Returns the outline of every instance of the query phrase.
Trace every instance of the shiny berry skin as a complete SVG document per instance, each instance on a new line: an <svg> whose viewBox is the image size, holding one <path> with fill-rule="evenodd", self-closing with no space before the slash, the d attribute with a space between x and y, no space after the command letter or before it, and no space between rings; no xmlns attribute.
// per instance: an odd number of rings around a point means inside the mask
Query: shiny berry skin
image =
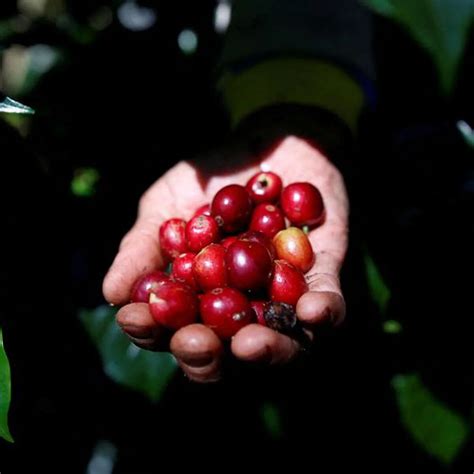
<svg viewBox="0 0 474 474"><path fill-rule="evenodd" d="M211 208L209 203L201 206L196 210L193 216L194 217L201 215L211 216Z"/></svg>
<svg viewBox="0 0 474 474"><path fill-rule="evenodd" d="M216 193L211 205L211 212L219 225L227 233L234 233L244 228L248 223L250 219L252 210L252 201L248 192L243 186L235 184L226 186Z"/></svg>
<svg viewBox="0 0 474 474"><path fill-rule="evenodd" d="M274 259L276 258L276 251L272 239L269 238L264 234L262 232L250 230L242 234L237 238L240 240L244 240L253 242L257 242L265 246L270 254L271 258Z"/></svg>
<svg viewBox="0 0 474 474"><path fill-rule="evenodd" d="M271 239L280 231L286 227L284 215L281 209L271 204L259 204L253 211L249 228L252 230L261 232Z"/></svg>
<svg viewBox="0 0 474 474"><path fill-rule="evenodd" d="M295 306L298 300L308 289L303 273L298 269L284 260L275 260L274 265L273 277L269 286L269 294L272 301L286 303Z"/></svg>
<svg viewBox="0 0 474 474"><path fill-rule="evenodd" d="M314 262L314 254L312 246L306 234L300 229L296 227L290 227L281 231L274 237L273 241L276 251L278 259L283 259L300 269L305 274L312 266Z"/></svg>
<svg viewBox="0 0 474 474"><path fill-rule="evenodd" d="M272 271L272 259L266 247L260 243L243 240L236 240L228 249L225 257L229 286L242 290L251 290L255 291L266 287L271 277Z"/></svg>
<svg viewBox="0 0 474 474"><path fill-rule="evenodd" d="M252 300L250 304L256 316L258 324L265 326L267 325L266 322L264 314L264 309L265 303L264 301L256 300Z"/></svg>
<svg viewBox="0 0 474 474"><path fill-rule="evenodd" d="M193 272L193 266L195 255L194 253L183 253L174 260L172 264L171 276L173 280L182 282L186 284L192 288L192 289L197 290L198 288L197 282L195 280Z"/></svg>
<svg viewBox="0 0 474 474"><path fill-rule="evenodd" d="M255 320L255 315L246 296L237 290L232 288L217 288L201 296L200 302L200 312L203 323L210 328L222 339L228 339L235 335L241 328L251 323Z"/></svg>
<svg viewBox="0 0 474 474"><path fill-rule="evenodd" d="M159 284L164 281L169 281L169 276L164 272L158 270L143 275L136 280L132 288L131 293L131 302L137 303L139 302L148 303L150 294L155 291Z"/></svg>
<svg viewBox="0 0 474 474"><path fill-rule="evenodd" d="M226 250L222 245L216 244L210 244L199 252L194 259L193 268L193 274L196 282L203 291L208 291L215 288L227 286L227 274L225 258Z"/></svg>
<svg viewBox="0 0 474 474"><path fill-rule="evenodd" d="M200 215L195 217L194 217L186 224L185 233L189 249L193 252L198 252L208 245L217 241L220 233L218 224L212 216Z"/></svg>
<svg viewBox="0 0 474 474"><path fill-rule="evenodd" d="M220 241L220 245L221 245L227 250L229 246L237 240L240 238L237 236L228 236Z"/></svg>
<svg viewBox="0 0 474 474"><path fill-rule="evenodd" d="M246 188L255 204L276 202L279 198L282 190L282 180L278 175L272 172L259 172L247 181Z"/></svg>
<svg viewBox="0 0 474 474"><path fill-rule="evenodd" d="M185 233L186 222L182 219L177 218L173 218L166 221L160 226L159 233L159 238L160 246L163 258L168 262L171 261L179 255L188 251Z"/></svg>
<svg viewBox="0 0 474 474"><path fill-rule="evenodd" d="M306 182L291 183L283 189L280 203L285 215L293 225L300 226L315 226L322 223L324 216L324 204L321 194L317 188L311 184Z"/></svg>
<svg viewBox="0 0 474 474"><path fill-rule="evenodd" d="M155 321L167 328L176 330L180 328L193 323L197 320L199 304L198 299L195 293L190 287L185 284L180 282L168 281L160 284L153 293L150 294L149 305L150 312Z"/></svg>

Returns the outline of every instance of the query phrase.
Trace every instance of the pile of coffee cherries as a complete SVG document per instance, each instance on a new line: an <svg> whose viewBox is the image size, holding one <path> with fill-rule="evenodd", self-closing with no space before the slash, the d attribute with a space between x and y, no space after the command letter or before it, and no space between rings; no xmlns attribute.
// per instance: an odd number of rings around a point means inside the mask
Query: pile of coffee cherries
<svg viewBox="0 0 474 474"><path fill-rule="evenodd" d="M162 257L169 263L170 273L157 270L142 276L135 282L131 295L132 302L146 302L154 319L158 324L174 330L199 321L211 328L223 340L229 339L241 328L251 323L258 323L279 330L288 318L294 322L295 306L301 295L307 291L305 275L315 262L313 249L305 231L322 224L325 214L323 201L319 190L308 182L296 182L283 187L281 178L275 173L262 171L253 176L245 186L233 184L224 187L216 193L211 203L200 207L188 222L177 217L164 221L159 230L159 239Z"/></svg>

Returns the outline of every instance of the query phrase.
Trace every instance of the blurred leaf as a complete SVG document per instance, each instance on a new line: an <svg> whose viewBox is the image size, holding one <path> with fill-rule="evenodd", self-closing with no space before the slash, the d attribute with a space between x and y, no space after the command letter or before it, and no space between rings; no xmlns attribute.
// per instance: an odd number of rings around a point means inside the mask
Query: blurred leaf
<svg viewBox="0 0 474 474"><path fill-rule="evenodd" d="M402 331L402 327L400 323L398 321L394 320L388 320L384 322L383 327L384 332L390 334L397 334L401 332Z"/></svg>
<svg viewBox="0 0 474 474"><path fill-rule="evenodd" d="M417 374L398 375L393 378L392 382L395 392L402 422L415 441L426 451L443 463L448 464L453 461L467 437L469 432L468 423L459 415L449 408L434 396L424 385Z"/></svg>
<svg viewBox="0 0 474 474"><path fill-rule="evenodd" d="M190 55L195 53L197 49L198 45L198 36L193 30L185 29L178 36L178 44L181 51L186 55Z"/></svg>
<svg viewBox="0 0 474 474"><path fill-rule="evenodd" d="M33 114L35 113L33 109L14 100L0 93L0 112L8 113L27 114Z"/></svg>
<svg viewBox="0 0 474 474"><path fill-rule="evenodd" d="M65 11L66 5L65 0L17 0L19 10L28 17L34 18L45 17L50 19L54 19L59 16Z"/></svg>
<svg viewBox="0 0 474 474"><path fill-rule="evenodd" d="M120 23L126 28L132 31L144 31L152 27L156 22L157 17L156 12L153 8L139 4L133 0L127 0L117 9L117 16Z"/></svg>
<svg viewBox="0 0 474 474"><path fill-rule="evenodd" d="M456 123L457 127L462 136L466 143L469 147L474 148L474 131L466 121L462 120L461 120Z"/></svg>
<svg viewBox="0 0 474 474"><path fill-rule="evenodd" d="M9 442L13 442L13 439L10 433L8 425L8 414L11 397L11 391L10 368L8 359L4 349L2 329L0 327L0 437L2 437Z"/></svg>
<svg viewBox="0 0 474 474"><path fill-rule="evenodd" d="M381 312L384 316L391 294L390 291L384 281L378 269L370 255L366 254L365 259L366 271L368 280L369 290L373 300L375 301Z"/></svg>
<svg viewBox="0 0 474 474"><path fill-rule="evenodd" d="M76 169L74 177L71 182L71 191L75 196L82 197L89 197L95 194L96 190L96 186L100 176L99 172L94 168L81 168L77 170Z"/></svg>
<svg viewBox="0 0 474 474"><path fill-rule="evenodd" d="M99 440L95 446L85 474L112 474L117 460L118 448L108 440Z"/></svg>
<svg viewBox="0 0 474 474"><path fill-rule="evenodd" d="M79 24L71 15L65 14L57 18L56 25L58 29L62 31L69 36L70 39L76 43L84 45L92 44L96 40L97 36L97 31L88 25Z"/></svg>
<svg viewBox="0 0 474 474"><path fill-rule="evenodd" d="M454 85L459 64L463 54L468 37L469 29L474 16L474 4L472 0L362 0L365 4L381 15L385 16L401 24L413 37L432 57L438 71L443 92L447 94L451 93Z"/></svg>
<svg viewBox="0 0 474 474"><path fill-rule="evenodd" d="M7 94L20 97L29 94L46 74L54 68L63 57L63 55L60 50L47 44L38 43L30 46L24 46L15 44L8 47L3 53L3 89Z"/></svg>
<svg viewBox="0 0 474 474"><path fill-rule="evenodd" d="M116 382L134 390L141 392L154 402L158 401L162 395L168 383L178 367L176 361L171 354L146 351L139 348L130 342L117 325L115 319L116 309L104 305L92 310L81 310L79 316L87 331L100 352L104 370L109 377Z"/></svg>
<svg viewBox="0 0 474 474"><path fill-rule="evenodd" d="M10 20L3 20L1 21L0 22L0 41L4 41L9 38L9 37L15 33L15 30L12 25L12 21ZM0 46L0 50L1 52L1 48Z"/></svg>
<svg viewBox="0 0 474 474"><path fill-rule="evenodd" d="M281 420L279 411L277 407L274 403L270 402L265 402L261 408L261 415L263 423L269 435L274 439L282 437L283 432Z"/></svg>
<svg viewBox="0 0 474 474"><path fill-rule="evenodd" d="M50 71L61 59L61 54L57 49L45 44L36 44L29 47L27 51L28 55L28 66L22 87L20 93L23 95L27 94L34 89L44 75Z"/></svg>
<svg viewBox="0 0 474 474"><path fill-rule="evenodd" d="M22 137L26 137L29 133L31 128L31 115L27 114L9 113L5 113L0 115L1 119L12 127L16 129Z"/></svg>

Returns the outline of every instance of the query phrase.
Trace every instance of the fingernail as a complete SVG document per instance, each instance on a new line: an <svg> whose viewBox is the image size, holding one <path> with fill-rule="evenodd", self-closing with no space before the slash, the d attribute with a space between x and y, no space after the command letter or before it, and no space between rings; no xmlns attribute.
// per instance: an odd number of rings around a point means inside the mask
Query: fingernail
<svg viewBox="0 0 474 474"><path fill-rule="evenodd" d="M199 368L204 367L211 364L214 358L212 354L208 352L203 354L202 353L196 354L198 353L183 353L179 354L179 357L183 363L190 367L195 368Z"/></svg>

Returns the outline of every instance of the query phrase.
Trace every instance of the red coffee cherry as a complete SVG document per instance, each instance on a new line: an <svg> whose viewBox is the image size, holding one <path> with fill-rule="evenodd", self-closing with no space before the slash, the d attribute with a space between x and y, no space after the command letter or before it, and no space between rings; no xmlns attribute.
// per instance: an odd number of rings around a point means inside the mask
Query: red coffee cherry
<svg viewBox="0 0 474 474"><path fill-rule="evenodd" d="M228 236L220 241L220 245L221 245L227 250L229 246L237 240L240 238L237 236Z"/></svg>
<svg viewBox="0 0 474 474"><path fill-rule="evenodd" d="M219 228L214 218L210 216L200 215L193 218L186 224L185 233L188 247L191 251L196 253L208 245L215 242L219 239Z"/></svg>
<svg viewBox="0 0 474 474"><path fill-rule="evenodd" d="M267 286L271 277L272 269L272 259L266 247L260 243L242 240L236 240L228 249L225 257L227 272L229 286L243 290L258 290Z"/></svg>
<svg viewBox="0 0 474 474"><path fill-rule="evenodd" d="M272 239L269 238L264 234L262 232L250 230L250 231L245 232L238 237L238 240L244 240L253 242L257 242L265 246L273 259L276 258L276 251Z"/></svg>
<svg viewBox="0 0 474 474"><path fill-rule="evenodd" d="M171 281L162 282L154 292L150 294L149 303L150 312L156 322L170 329L176 330L180 328L193 323L197 320L198 314L198 298L192 289L184 283Z"/></svg>
<svg viewBox="0 0 474 474"><path fill-rule="evenodd" d="M273 240L278 258L287 261L305 273L312 267L314 260L314 254L312 246L306 234L300 229L296 227L289 227L289 228L281 231L275 236Z"/></svg>
<svg viewBox="0 0 474 474"><path fill-rule="evenodd" d="M321 194L317 188L308 182L291 183L283 189L281 197L281 205L285 215L293 225L300 226L315 226L321 223L324 218L324 204Z"/></svg>
<svg viewBox="0 0 474 474"><path fill-rule="evenodd" d="M227 286L227 273L225 260L226 250L222 245L216 244L210 244L198 253L194 259L193 268L193 273L195 280L200 288L204 291L208 291L215 288Z"/></svg>
<svg viewBox="0 0 474 474"><path fill-rule="evenodd" d="M277 174L270 172L260 172L253 176L247 183L246 188L255 204L276 202L279 198L282 190L282 180Z"/></svg>
<svg viewBox="0 0 474 474"><path fill-rule="evenodd" d="M150 294L155 291L159 284L170 279L168 275L164 272L158 270L143 275L136 280L132 288L131 293L131 302L137 303L139 302L148 303Z"/></svg>
<svg viewBox="0 0 474 474"><path fill-rule="evenodd" d="M180 255L173 261L171 273L172 278L176 281L182 282L186 284L195 290L198 290L198 286L195 280L193 272L193 266L195 255L194 253L185 253Z"/></svg>
<svg viewBox="0 0 474 474"><path fill-rule="evenodd" d="M186 223L183 219L173 218L166 221L160 226L159 233L159 238L160 246L163 258L168 262L171 261L179 255L188 251L188 247L186 241L185 231Z"/></svg>
<svg viewBox="0 0 474 474"><path fill-rule="evenodd" d="M284 213L277 207L271 204L259 204L254 210L251 218L250 227L251 230L261 232L271 239L281 230L286 228Z"/></svg>
<svg viewBox="0 0 474 474"><path fill-rule="evenodd" d="M216 193L211 205L211 212L217 222L224 232L229 233L237 232L242 229L248 224L252 210L252 201L249 194L243 186L234 184L226 186Z"/></svg>
<svg viewBox="0 0 474 474"><path fill-rule="evenodd" d="M254 321L255 317L254 313L247 298L237 290L232 288L217 288L201 296L200 302L200 311L202 320L206 326L210 327L221 339L228 339L233 336L243 327Z"/></svg>
<svg viewBox="0 0 474 474"><path fill-rule="evenodd" d="M265 318L264 313L265 302L260 300L252 300L250 304L256 316L258 324L265 326L267 325L266 322Z"/></svg>
<svg viewBox="0 0 474 474"><path fill-rule="evenodd" d="M274 265L273 277L269 286L269 293L272 301L286 303L295 306L298 300L308 289L303 273L298 269L284 260L275 260Z"/></svg>
<svg viewBox="0 0 474 474"><path fill-rule="evenodd" d="M211 214L211 207L209 203L201 206L197 209L196 210L193 216L194 217L201 215L205 215L210 216Z"/></svg>

